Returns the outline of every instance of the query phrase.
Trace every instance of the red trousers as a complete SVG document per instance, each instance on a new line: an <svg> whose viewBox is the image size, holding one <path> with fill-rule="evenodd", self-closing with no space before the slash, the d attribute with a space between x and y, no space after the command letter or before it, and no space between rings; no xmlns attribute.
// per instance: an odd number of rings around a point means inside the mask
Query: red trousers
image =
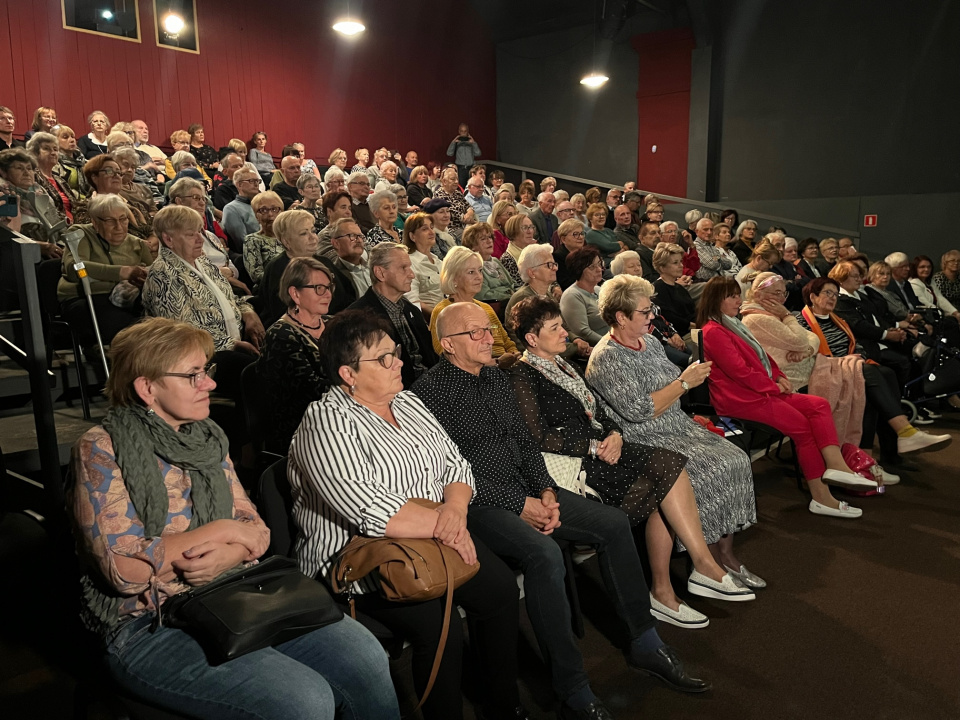
<svg viewBox="0 0 960 720"><path fill-rule="evenodd" d="M826 468L821 452L822 448L839 444L828 400L816 396L794 393L751 402L731 413L734 417L763 423L777 429L792 440L802 472L807 480L821 478Z"/></svg>

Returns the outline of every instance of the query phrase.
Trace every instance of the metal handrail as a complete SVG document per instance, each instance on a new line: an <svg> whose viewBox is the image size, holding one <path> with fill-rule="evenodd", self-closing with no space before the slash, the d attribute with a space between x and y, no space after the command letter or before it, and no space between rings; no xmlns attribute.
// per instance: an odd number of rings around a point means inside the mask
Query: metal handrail
<svg viewBox="0 0 960 720"><path fill-rule="evenodd" d="M733 207L740 215L766 219L778 225L793 225L811 229L822 233L859 238L860 231L817 224L769 214L746 208L738 208L734 205L723 205L686 198L668 195L649 190L638 189L637 191L644 195L652 193L662 200L666 200L675 203L691 205L700 208L705 208L719 212ZM522 179L526 179L527 173L544 177L548 176L588 186L608 187L621 187L616 183L605 182L568 175L496 161L484 160L485 165L521 171Z"/></svg>

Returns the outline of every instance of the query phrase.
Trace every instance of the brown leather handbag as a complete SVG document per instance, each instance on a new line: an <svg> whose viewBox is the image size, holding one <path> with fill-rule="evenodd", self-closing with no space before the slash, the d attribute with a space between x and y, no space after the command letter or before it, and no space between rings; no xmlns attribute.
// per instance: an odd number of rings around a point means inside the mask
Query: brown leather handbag
<svg viewBox="0 0 960 720"><path fill-rule="evenodd" d="M332 588L336 594L346 594L354 619L356 615L351 584L367 575L374 570L378 571L380 592L387 600L399 602L414 602L434 599L445 595L444 620L432 670L425 691L414 711L419 710L429 695L436 679L446 642L453 609L453 591L476 575L480 567L479 561L471 566L464 562L457 551L434 539L369 538L356 535L340 552L335 559L329 576ZM416 498L409 501L430 509L440 507L438 502Z"/></svg>

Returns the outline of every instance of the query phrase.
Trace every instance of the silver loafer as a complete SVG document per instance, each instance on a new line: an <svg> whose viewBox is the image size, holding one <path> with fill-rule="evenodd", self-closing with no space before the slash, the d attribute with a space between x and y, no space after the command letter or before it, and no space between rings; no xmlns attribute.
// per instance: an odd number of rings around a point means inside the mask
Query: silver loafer
<svg viewBox="0 0 960 720"><path fill-rule="evenodd" d="M701 574L697 570L693 570L688 580L687 589L691 594L719 600L736 602L751 601L755 599L755 594L751 589L739 583L730 572L726 574L721 582L715 581Z"/></svg>
<svg viewBox="0 0 960 720"><path fill-rule="evenodd" d="M708 617L682 602L678 611L674 611L670 607L658 602L651 592L650 597L651 615L658 620L686 629L697 629L707 627L710 621Z"/></svg>
<svg viewBox="0 0 960 720"><path fill-rule="evenodd" d="M739 570L735 570L729 567L724 565L724 568L735 578L747 587L755 589L761 589L767 586L766 581L748 570L745 566L741 564Z"/></svg>

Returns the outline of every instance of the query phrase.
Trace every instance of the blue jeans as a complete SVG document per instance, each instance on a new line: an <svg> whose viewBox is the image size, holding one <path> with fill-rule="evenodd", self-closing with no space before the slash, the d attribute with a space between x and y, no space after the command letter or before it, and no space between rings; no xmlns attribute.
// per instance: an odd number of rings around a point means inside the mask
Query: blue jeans
<svg viewBox="0 0 960 720"><path fill-rule="evenodd" d="M520 568L524 574L525 605L541 651L551 671L554 690L563 701L590 684L571 627L571 614L564 587L565 569L561 550L553 538L593 546L597 549L602 578L618 614L626 623L631 641L655 625L650 613L649 594L627 515L620 509L585 499L562 489L558 491L561 525L551 535L542 535L511 511L493 506L470 505L468 520L469 530L499 556Z"/></svg>
<svg viewBox="0 0 960 720"><path fill-rule="evenodd" d="M150 632L151 617L145 616L129 621L108 646L108 667L118 683L132 695L157 706L198 717L273 720L333 720L334 716L355 720L371 718L398 719L400 715L384 649L366 629L348 617L280 645L259 650L212 668L197 642L182 630L166 627Z"/></svg>

